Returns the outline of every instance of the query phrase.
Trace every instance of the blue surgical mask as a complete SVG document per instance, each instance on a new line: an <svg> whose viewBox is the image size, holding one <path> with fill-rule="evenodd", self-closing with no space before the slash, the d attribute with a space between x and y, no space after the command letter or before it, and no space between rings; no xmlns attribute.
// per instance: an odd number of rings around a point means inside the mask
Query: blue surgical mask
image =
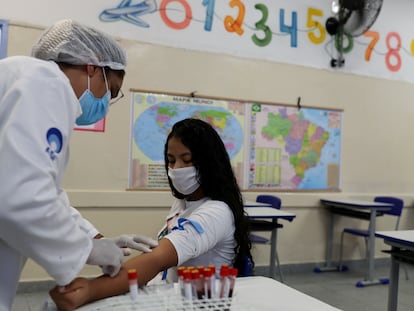
<svg viewBox="0 0 414 311"><path fill-rule="evenodd" d="M106 94L101 98L96 98L90 90L90 78L88 74L88 88L82 95L79 99L80 105L81 105L82 113L76 120L76 125L88 125L93 124L104 118L106 115L108 110L108 106L111 96L111 92L109 91L106 77L104 69L102 68L106 86L107 90Z"/></svg>

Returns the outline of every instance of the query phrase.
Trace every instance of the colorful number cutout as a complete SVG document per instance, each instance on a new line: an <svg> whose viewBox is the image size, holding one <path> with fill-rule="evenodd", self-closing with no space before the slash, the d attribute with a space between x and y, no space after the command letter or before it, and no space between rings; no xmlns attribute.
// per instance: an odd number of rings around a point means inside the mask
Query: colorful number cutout
<svg viewBox="0 0 414 311"><path fill-rule="evenodd" d="M352 50L353 46L353 37L350 35L346 33L341 34L337 33L335 36L335 46L337 50L337 51L341 52L341 51L345 54L350 52ZM346 46L342 45L344 44L344 40L346 37L347 44Z"/></svg>
<svg viewBox="0 0 414 311"><path fill-rule="evenodd" d="M414 38L411 42L410 49L412 55L414 55Z"/></svg>
<svg viewBox="0 0 414 311"><path fill-rule="evenodd" d="M245 7L243 3L238 0L231 0L229 3L230 7L234 7L237 6L239 11L236 20L234 20L234 18L230 16L226 16L224 20L224 24L225 28L228 32L235 32L239 35L242 35L244 32L242 25L244 20L245 14Z"/></svg>
<svg viewBox="0 0 414 311"><path fill-rule="evenodd" d="M257 10L261 11L262 14L262 18L257 22L255 24L256 29L263 31L264 35L262 39L260 38L255 34L252 35L252 41L258 46L263 47L267 45L271 42L272 37L272 33L270 29L266 24L266 22L268 18L268 8L263 4L256 4L255 7Z"/></svg>
<svg viewBox="0 0 414 311"><path fill-rule="evenodd" d="M214 16L215 0L203 0L202 5L207 7L206 14L206 19L205 23L204 28L206 31L211 31L212 27L213 19Z"/></svg>
<svg viewBox="0 0 414 311"><path fill-rule="evenodd" d="M312 18L315 16L318 17L322 17L323 15L323 11L319 9L313 8L309 8L308 10L306 26L310 29L316 28L319 32L319 36L318 36L311 31L308 32L308 37L311 42L315 44L320 44L324 42L326 37L326 31L324 26L318 21Z"/></svg>
<svg viewBox="0 0 414 311"><path fill-rule="evenodd" d="M293 11L291 16L292 22L290 26L285 24L284 19L285 14L285 10L284 9L280 9L279 15L280 19L280 31L291 35L291 44L290 42L291 47L297 47L297 12Z"/></svg>
<svg viewBox="0 0 414 311"><path fill-rule="evenodd" d="M365 37L371 37L372 39L370 43L369 43L365 52L365 59L366 61L370 61L372 53L373 49L374 51L375 46L379 40L380 38L379 33L376 31L366 31L364 34Z"/></svg>
<svg viewBox="0 0 414 311"><path fill-rule="evenodd" d="M192 19L192 10L187 0L161 0L159 8L161 18L166 25L170 28L180 30L188 27ZM253 7L261 13L261 18L255 24L256 33L251 36L252 41L259 47L263 47L268 45L272 42L273 33L268 25L269 11L268 7L262 3L258 3ZM386 43L387 51L385 54L385 62L388 69L393 72L399 71L402 66L402 59L401 55L402 41L401 36L396 32L389 32L386 37ZM323 11L313 7L308 7L307 14L306 26L308 30L307 34L310 42L317 45L323 43L326 39L327 33L323 24L319 21L323 16ZM229 15L224 18L224 26L227 32L237 33L240 37L244 33L243 24L246 12L244 3L240 0L229 0L229 7L238 9L236 19ZM280 8L279 15L279 24L280 32L291 35L290 44L291 47L297 47L298 43L298 31L297 12L292 10L291 17L291 25L285 24L285 10ZM341 35L336 34L334 39L336 50L343 53L348 53L353 49L354 43L354 38L350 35L346 33ZM215 14L215 0L202 0L202 4L206 9L204 27L204 31L211 31L213 26L213 21ZM365 51L364 59L368 62L371 60L372 54L380 39L380 34L376 31L368 30L363 35L371 39ZM175 21L168 16L168 6L172 3L176 3L182 6L185 15L182 21ZM412 39L410 47L411 54L414 56L414 39Z"/></svg>
<svg viewBox="0 0 414 311"><path fill-rule="evenodd" d="M387 67L390 71L395 72L399 70L401 68L402 62L401 55L400 57L399 51L401 47L401 38L399 34L395 32L389 32L386 38L386 44L388 51L385 56L385 60ZM391 42L390 42L393 37L397 40L397 47L395 48L391 46ZM391 61L392 58L396 59L396 64L392 64Z"/></svg>
<svg viewBox="0 0 414 311"><path fill-rule="evenodd" d="M185 28L190 24L192 17L192 12L191 8L188 3L184 0L162 0L159 11L160 11L160 15L165 24L171 28L174 29L180 30ZM181 4L183 6L185 14L185 17L183 21L179 22L172 21L168 16L167 13L167 6L172 2L177 2Z"/></svg>

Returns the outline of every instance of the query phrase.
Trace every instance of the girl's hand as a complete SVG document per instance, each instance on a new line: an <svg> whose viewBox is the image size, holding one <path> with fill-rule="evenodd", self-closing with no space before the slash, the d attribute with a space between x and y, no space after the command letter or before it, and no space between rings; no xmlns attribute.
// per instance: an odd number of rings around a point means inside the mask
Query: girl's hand
<svg viewBox="0 0 414 311"><path fill-rule="evenodd" d="M84 278L78 278L68 285L64 287L58 286L49 291L51 297L60 311L71 311L75 309L88 302L90 298L90 281Z"/></svg>

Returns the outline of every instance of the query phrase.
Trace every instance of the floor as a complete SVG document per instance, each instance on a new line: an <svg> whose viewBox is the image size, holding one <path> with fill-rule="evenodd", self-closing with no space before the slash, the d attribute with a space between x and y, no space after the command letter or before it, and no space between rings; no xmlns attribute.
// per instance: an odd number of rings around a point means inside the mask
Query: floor
<svg viewBox="0 0 414 311"><path fill-rule="evenodd" d="M352 267L348 272L333 272L315 273L310 269L289 269L284 272L284 278L285 284L338 308L345 311L387 311L387 305L388 285L380 285L370 286L363 288L359 288L355 287L355 283L361 280L364 273L363 267ZM407 265L409 280L405 279L404 269L400 269L398 311L414 311L414 266ZM39 311L47 296L47 291L43 288L40 292L32 288L26 292L22 292L17 295L12 311ZM376 266L375 276L380 277L384 277L388 276L389 268L388 262ZM277 275L275 279L279 279Z"/></svg>
<svg viewBox="0 0 414 311"><path fill-rule="evenodd" d="M355 286L356 282L363 280L364 273L363 269L353 268L345 272L334 272L314 273L311 271L307 272L286 274L285 283L290 286L300 291L345 311L387 311L388 285L376 285L359 288ZM409 278L410 279L406 280L404 270L400 269L398 304L398 311L414 311L414 266L406 265ZM375 268L375 277L388 277L389 273L389 265L385 265Z"/></svg>

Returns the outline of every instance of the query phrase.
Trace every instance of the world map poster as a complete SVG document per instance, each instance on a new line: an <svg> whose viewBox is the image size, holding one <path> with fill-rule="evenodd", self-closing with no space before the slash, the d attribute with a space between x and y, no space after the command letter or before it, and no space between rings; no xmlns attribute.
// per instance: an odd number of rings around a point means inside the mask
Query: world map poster
<svg viewBox="0 0 414 311"><path fill-rule="evenodd" d="M245 120L244 106L240 102L176 95L136 92L132 92L131 151L129 185L130 189L169 189L164 163L164 147L168 134L175 123L186 118L196 118L201 119L211 124L221 137L229 154L236 177L240 183L243 179L243 160L244 134L243 127Z"/></svg>
<svg viewBox="0 0 414 311"><path fill-rule="evenodd" d="M187 118L198 118L210 123L223 140L229 155L237 179L242 190L290 190L294 191L311 190L339 190L341 134L341 111L310 108L298 108L287 105L255 103L238 100L221 99L177 94L168 94L145 91L133 90L131 98L131 133L129 171L129 189L169 189L163 158L165 141L173 125L180 120Z"/></svg>

